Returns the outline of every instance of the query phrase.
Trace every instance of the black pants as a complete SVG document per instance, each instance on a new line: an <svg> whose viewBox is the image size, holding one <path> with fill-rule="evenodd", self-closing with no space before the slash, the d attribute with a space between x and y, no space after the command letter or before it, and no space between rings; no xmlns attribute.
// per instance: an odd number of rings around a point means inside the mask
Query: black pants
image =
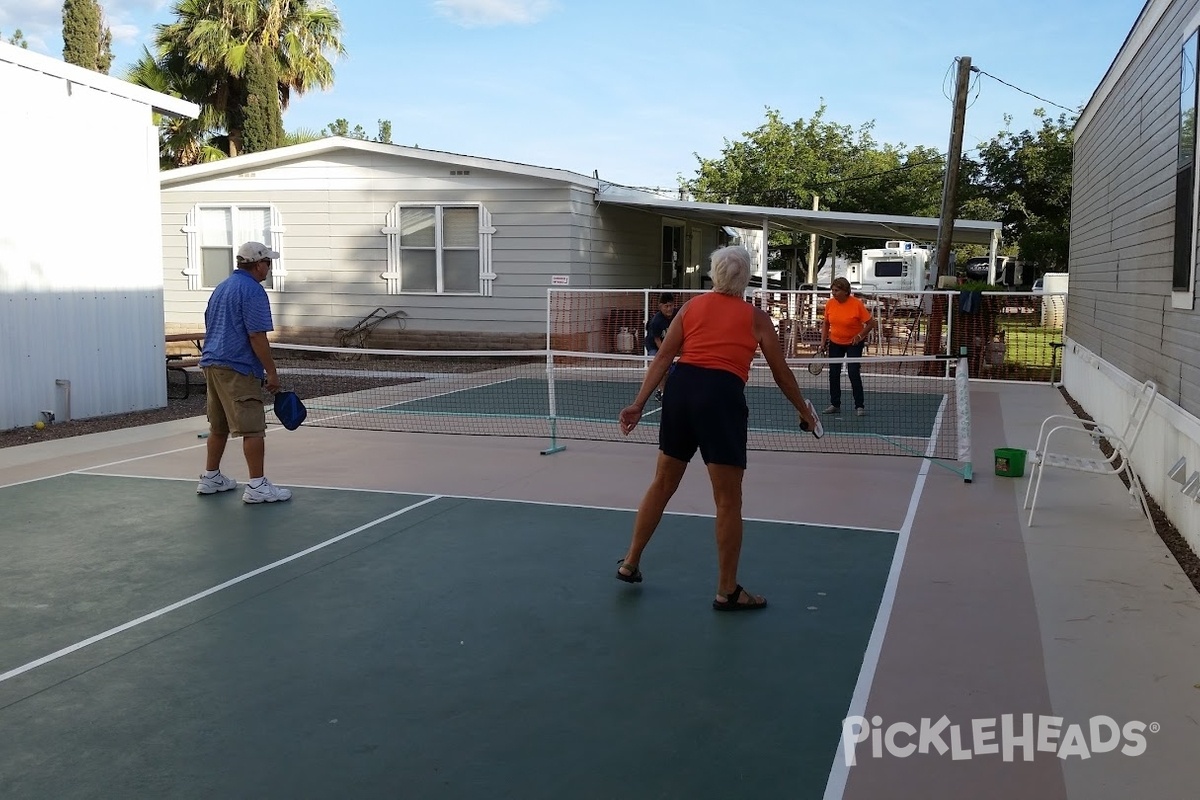
<svg viewBox="0 0 1200 800"><path fill-rule="evenodd" d="M860 373L861 365L857 363L851 363L846 366L852 390L853 399L855 408L864 408L864 390ZM829 363L829 385L830 405L841 408L841 387L840 380L842 367L840 362ZM864 343L844 345L831 341L829 343L828 354L829 358L841 358L847 356L857 359L863 355Z"/></svg>

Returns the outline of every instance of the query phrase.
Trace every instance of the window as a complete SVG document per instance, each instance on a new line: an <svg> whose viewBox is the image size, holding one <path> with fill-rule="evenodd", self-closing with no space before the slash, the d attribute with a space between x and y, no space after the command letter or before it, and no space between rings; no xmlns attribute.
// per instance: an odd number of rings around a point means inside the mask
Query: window
<svg viewBox="0 0 1200 800"><path fill-rule="evenodd" d="M874 273L876 277L884 278L903 277L906 273L903 262L897 261L879 261L874 263Z"/></svg>
<svg viewBox="0 0 1200 800"><path fill-rule="evenodd" d="M1185 293L1185 297L1178 297L1173 300L1172 306L1191 308L1193 285L1195 206L1194 200L1195 184L1196 117L1197 99L1196 65L1200 33L1194 31L1184 44L1181 55L1181 81L1179 107L1178 146L1176 175L1174 249L1172 288L1175 293Z"/></svg>
<svg viewBox="0 0 1200 800"><path fill-rule="evenodd" d="M383 230L388 240L388 271L383 274L389 294L411 293L426 294L466 294L490 296L492 282L496 276L491 270L491 236L494 231L490 223L490 214L480 205L397 205L388 213L387 226Z"/></svg>
<svg viewBox="0 0 1200 800"><path fill-rule="evenodd" d="M271 205L202 204L193 208L183 229L188 238L188 263L183 272L188 278L188 288L195 290L212 289L231 274L235 267L236 249L246 241L260 241L282 254L279 235L283 230L277 210ZM287 273L281 258L273 262L266 286L274 291L283 291Z"/></svg>

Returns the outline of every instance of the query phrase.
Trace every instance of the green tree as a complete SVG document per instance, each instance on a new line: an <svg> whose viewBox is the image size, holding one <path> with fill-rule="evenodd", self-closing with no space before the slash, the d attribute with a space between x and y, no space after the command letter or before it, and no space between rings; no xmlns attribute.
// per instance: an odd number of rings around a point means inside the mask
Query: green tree
<svg viewBox="0 0 1200 800"><path fill-rule="evenodd" d="M253 153L273 149L279 146L282 133L282 119L278 91L278 83L274 60L268 57L257 44L252 44L248 52L245 86L245 98L235 113L235 118L243 133L243 153Z"/></svg>
<svg viewBox="0 0 1200 800"><path fill-rule="evenodd" d="M159 128L160 168L165 169L187 166L218 160L227 156L221 130L222 121L212 106L201 105L199 117L195 119L161 115L155 117ZM127 81L166 95L194 101L196 97L208 96L211 92L211 76L188 64L179 56L156 58L144 47L142 57L131 66L125 76Z"/></svg>
<svg viewBox="0 0 1200 800"><path fill-rule="evenodd" d="M177 0L171 9L176 21L157 26L156 43L160 59L175 55L206 75L205 96L187 98L213 110L227 133L229 155L236 155L242 148L242 130L236 122L235 110L246 95L245 87L248 49L253 42L260 45L269 58L273 59L279 85L280 108L286 111L293 93L300 95L314 88L329 89L333 84L333 59L346 53L341 41L342 29L336 8L322 0Z"/></svg>
<svg viewBox="0 0 1200 800"><path fill-rule="evenodd" d="M322 129L322 136L327 137L336 137L351 138L365 140L368 138L365 131L361 125L355 125L352 130L348 121L342 117L332 122Z"/></svg>
<svg viewBox="0 0 1200 800"><path fill-rule="evenodd" d="M21 29L16 29L12 35L7 40L8 43L28 50L28 44Z"/></svg>
<svg viewBox="0 0 1200 800"><path fill-rule="evenodd" d="M113 59L111 48L112 40L111 30L105 22L103 12L97 0L64 0L62 11L63 56L65 61L92 70L107 74Z"/></svg>
<svg viewBox="0 0 1200 800"><path fill-rule="evenodd" d="M325 137L321 132L310 129L298 129L293 131L284 131L280 142L281 146L290 146L318 140Z"/></svg>
<svg viewBox="0 0 1200 800"><path fill-rule="evenodd" d="M1051 119L1042 108L1034 112L1043 121L1040 130L1015 133L1005 129L981 147L973 169L979 196L995 208L996 216L1004 225L1003 233L1006 240L1016 245L1021 259L1036 262L1046 270L1065 271L1068 263L1071 198L1074 119L1063 114Z"/></svg>
<svg viewBox="0 0 1200 800"><path fill-rule="evenodd" d="M699 160L696 178L685 185L699 200L789 208L811 208L814 196L819 196L821 208L852 212L937 216L945 158L931 148L878 145L872 135L873 121L856 129L824 120L826 108L823 103L810 118L787 123L776 110L767 109L765 123L738 141L726 141L720 158ZM772 234L772 245L796 244L803 253L807 248L807 236L793 243L791 234ZM841 251L879 245L873 240L843 240L837 245ZM818 258L825 261L831 245L826 239Z"/></svg>
<svg viewBox="0 0 1200 800"><path fill-rule="evenodd" d="M63 56L65 61L94 71L98 70L98 55L100 50L101 32L101 15L100 8L96 0L65 0L62 7L62 22Z"/></svg>
<svg viewBox="0 0 1200 800"><path fill-rule="evenodd" d="M390 120L381 119L377 120L378 128L378 134L374 139L370 139L362 126L357 124L352 128L347 120L342 117L326 125L320 132L319 137L339 137L373 141L391 144L392 124Z"/></svg>

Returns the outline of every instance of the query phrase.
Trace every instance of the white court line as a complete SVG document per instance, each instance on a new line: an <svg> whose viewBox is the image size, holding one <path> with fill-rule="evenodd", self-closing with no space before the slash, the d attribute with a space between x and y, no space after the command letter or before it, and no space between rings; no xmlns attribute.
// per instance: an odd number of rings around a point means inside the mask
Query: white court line
<svg viewBox="0 0 1200 800"><path fill-rule="evenodd" d="M185 447L138 456L97 465L82 467L55 474L47 475L2 485L0 487L2 489L75 474L87 474L88 470L100 469L145 459L187 451L206 446L206 442ZM128 476L133 477L144 478L147 476Z"/></svg>
<svg viewBox="0 0 1200 800"><path fill-rule="evenodd" d="M110 637L166 614L268 571L312 553L440 498L433 496L372 521L294 554L273 562L152 612L16 668L0 674L1 683Z"/></svg>
<svg viewBox="0 0 1200 800"><path fill-rule="evenodd" d="M931 462L927 457L922 462L904 521L898 535L892 562L881 599L880 605L864 656L852 698L845 716L865 716L866 705L877 667L883 642L894 604L899 578L917 509ZM838 745L823 796L824 800L842 800L851 768L845 764L845 747L839 728Z"/></svg>
<svg viewBox="0 0 1200 800"><path fill-rule="evenodd" d="M438 497L456 500L472 500L540 506L572 508L629 513L636 513L637 507L598 506L566 502L531 500L519 498L439 493ZM793 526L805 526L833 530L856 531L896 535L900 532L896 529L837 524L807 520L784 520L744 516L742 521ZM400 495L411 495L426 496L427 492L410 490L377 489L342 486L287 483L279 484L290 488ZM115 473L103 473L95 477L109 477L126 479L193 482L195 478L183 478ZM664 516L694 517L705 519L715 519L715 513L665 511Z"/></svg>

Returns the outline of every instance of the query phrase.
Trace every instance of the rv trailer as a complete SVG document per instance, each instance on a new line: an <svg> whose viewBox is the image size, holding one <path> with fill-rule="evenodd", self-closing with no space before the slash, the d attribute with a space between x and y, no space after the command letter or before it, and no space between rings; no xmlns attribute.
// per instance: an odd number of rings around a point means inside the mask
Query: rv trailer
<svg viewBox="0 0 1200 800"><path fill-rule="evenodd" d="M881 248L862 250L860 274L860 285L862 290L868 292L920 292L934 287L933 275L934 263L931 250L925 246L906 241L890 240Z"/></svg>

